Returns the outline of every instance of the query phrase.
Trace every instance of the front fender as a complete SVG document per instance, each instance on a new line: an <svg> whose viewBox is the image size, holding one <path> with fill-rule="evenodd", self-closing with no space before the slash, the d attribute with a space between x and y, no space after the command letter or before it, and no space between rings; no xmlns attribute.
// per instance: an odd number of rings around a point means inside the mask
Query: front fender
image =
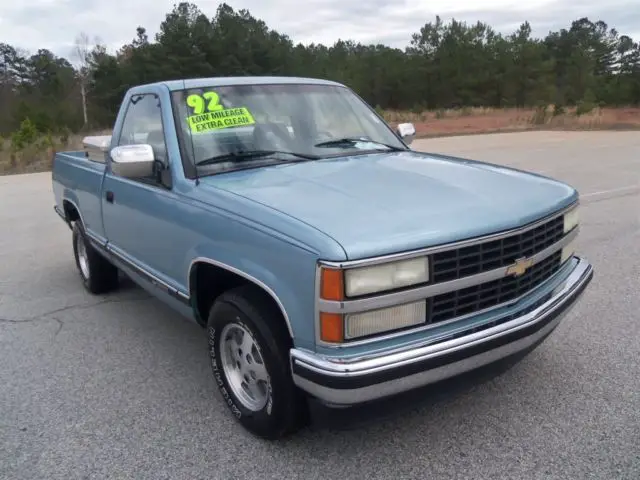
<svg viewBox="0 0 640 480"><path fill-rule="evenodd" d="M313 322L313 316L315 301L315 267L317 260L317 255L309 251L246 225L236 224L224 229L223 239L220 235L204 238L189 253L185 261L186 282L189 294L192 295L191 272L195 264L199 262L208 263L227 270L248 280L261 288L273 298L280 308L296 347L313 350L315 346L315 332Z"/></svg>

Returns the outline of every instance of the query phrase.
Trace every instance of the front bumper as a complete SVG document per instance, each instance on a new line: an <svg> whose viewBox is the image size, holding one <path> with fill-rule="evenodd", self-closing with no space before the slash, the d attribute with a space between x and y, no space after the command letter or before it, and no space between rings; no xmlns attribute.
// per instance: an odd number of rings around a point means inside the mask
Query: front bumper
<svg viewBox="0 0 640 480"><path fill-rule="evenodd" d="M298 387L326 403L334 405L352 405L396 394L452 377L532 348L543 341L556 327L564 316L574 305L592 279L594 269L585 259L576 257L577 263L565 281L555 288L549 298L536 308L490 328L450 340L411 347L383 354L378 354L352 359L322 356L305 350L292 349L290 355L294 382Z"/></svg>

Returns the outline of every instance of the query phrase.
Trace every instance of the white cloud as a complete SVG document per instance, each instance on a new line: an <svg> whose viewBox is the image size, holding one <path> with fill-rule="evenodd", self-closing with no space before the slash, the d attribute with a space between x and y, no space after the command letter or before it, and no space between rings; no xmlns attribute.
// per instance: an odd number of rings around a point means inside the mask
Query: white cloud
<svg viewBox="0 0 640 480"><path fill-rule="evenodd" d="M640 11L635 0L530 0L525 3L520 0L399 0L393 2L386 0L277 0L227 0L235 10L244 8L273 28L290 36L294 42L331 44L339 38L350 39L366 43L383 43L403 49L410 41L411 35L438 15L445 21L455 18L469 22L481 21L486 22L499 31L510 33L526 20L531 23L534 35L543 36L550 30L569 27L571 21L586 15L593 21L601 19L620 32L640 41ZM40 48L47 48L59 55L70 57L75 36L83 30L91 37L97 36L113 50L130 41L135 35L136 26L144 26L151 37L156 33L160 23L178 0L32 0L27 4L8 0L0 4L0 40L32 52ZM220 2L212 0L194 2L208 16L213 16Z"/></svg>

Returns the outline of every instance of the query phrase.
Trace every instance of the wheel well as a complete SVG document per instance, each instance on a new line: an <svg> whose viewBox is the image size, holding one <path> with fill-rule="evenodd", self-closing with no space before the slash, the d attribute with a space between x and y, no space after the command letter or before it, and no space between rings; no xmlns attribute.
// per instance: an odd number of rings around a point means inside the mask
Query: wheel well
<svg viewBox="0 0 640 480"><path fill-rule="evenodd" d="M204 262L198 262L192 266L189 279L190 289L190 294L196 314L196 319L201 325L205 326L207 321L209 311L215 300L223 293L231 289L247 285L253 286L257 292L261 293L265 300L271 304L275 311L280 313L279 317L285 332L290 336L290 332L281 307L271 294L254 282L240 275L218 266Z"/></svg>
<svg viewBox="0 0 640 480"><path fill-rule="evenodd" d="M68 221L76 221L80 219L80 217L79 213L74 205L70 202L66 200L63 200L63 207L65 215Z"/></svg>

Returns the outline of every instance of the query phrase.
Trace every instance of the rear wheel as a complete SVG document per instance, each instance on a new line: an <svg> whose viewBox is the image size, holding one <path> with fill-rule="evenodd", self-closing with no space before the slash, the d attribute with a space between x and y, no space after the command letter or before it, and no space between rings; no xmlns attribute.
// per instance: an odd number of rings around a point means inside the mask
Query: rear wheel
<svg viewBox="0 0 640 480"><path fill-rule="evenodd" d="M258 289L252 286L243 286L224 293L215 302L210 311L208 322L209 350L214 378L228 408L241 424L252 433L262 438L275 439L294 432L308 422L308 407L306 397L293 383L288 360L290 344L288 333L282 324L280 313Z"/></svg>
<svg viewBox="0 0 640 480"><path fill-rule="evenodd" d="M119 280L118 275L118 269L110 262L99 253L95 249L89 242L81 222L75 221L73 227L73 232L72 237L75 261L84 286L91 294L99 294L108 292L117 288Z"/></svg>

